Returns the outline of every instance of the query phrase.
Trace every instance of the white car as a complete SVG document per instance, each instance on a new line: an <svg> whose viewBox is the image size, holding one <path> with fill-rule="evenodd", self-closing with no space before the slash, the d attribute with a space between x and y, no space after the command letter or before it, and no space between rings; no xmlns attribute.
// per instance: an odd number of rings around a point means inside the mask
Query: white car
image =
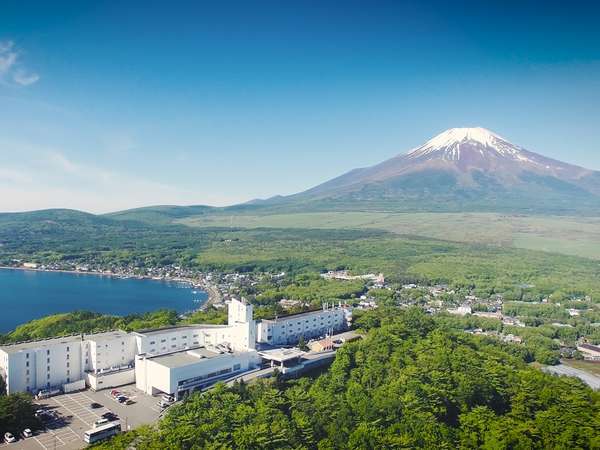
<svg viewBox="0 0 600 450"><path fill-rule="evenodd" d="M12 443L16 442L16 439L12 433L8 432L7 431L4 435L4 439L6 443Z"/></svg>
<svg viewBox="0 0 600 450"><path fill-rule="evenodd" d="M28 438L33 436L33 433L31 429L27 428L23 430L22 433L21 432L23 438Z"/></svg>

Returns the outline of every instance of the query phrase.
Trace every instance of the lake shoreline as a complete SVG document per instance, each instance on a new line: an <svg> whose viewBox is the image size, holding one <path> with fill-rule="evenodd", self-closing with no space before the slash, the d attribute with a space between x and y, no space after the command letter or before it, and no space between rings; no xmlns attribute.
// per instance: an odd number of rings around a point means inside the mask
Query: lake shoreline
<svg viewBox="0 0 600 450"><path fill-rule="evenodd" d="M12 331L18 326L40 317L77 310L87 310L109 315L122 316L165 309L173 309L181 316L189 316L195 312L208 309L213 304L221 303L222 299L218 288L203 277L190 273L177 276L138 276L98 271L63 270L59 269L19 267L2 265L0 269L0 274L8 290L0 298L0 302L15 312L5 316L0 322L2 333ZM35 274L50 276L52 289L47 290L47 278L32 277ZM141 283L139 288L137 281L144 280L160 281L160 283ZM51 274L67 274L54 280ZM189 303L185 300L187 295L182 292L190 292ZM23 303L32 304L31 308L23 307ZM76 275L92 275L89 277L80 277ZM27 288L21 292L21 285ZM16 279L15 286L10 284ZM65 289L64 294L59 289Z"/></svg>
<svg viewBox="0 0 600 450"><path fill-rule="evenodd" d="M11 270L22 271L60 273L79 275L87 275L116 278L125 280L127 279L146 280L172 282L187 284L194 288L202 289L208 296L206 301L198 308L193 311L206 309L209 306L222 302L222 297L217 287L203 279L197 279L177 277L155 277L144 275L140 275L124 276L110 272L88 271L69 270L57 269L47 269L23 267L5 266L0 266L0 270Z"/></svg>

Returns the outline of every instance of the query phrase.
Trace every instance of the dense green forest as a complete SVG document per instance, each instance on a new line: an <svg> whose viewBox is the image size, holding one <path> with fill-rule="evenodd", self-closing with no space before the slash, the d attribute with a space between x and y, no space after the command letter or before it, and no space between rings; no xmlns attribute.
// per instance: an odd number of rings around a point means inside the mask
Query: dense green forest
<svg viewBox="0 0 600 450"><path fill-rule="evenodd" d="M458 332L439 318L427 316L418 308L403 311L383 309L363 315L357 322L367 333L362 341L347 344L339 351L331 368L323 374L286 382L276 379L228 388L221 385L204 394L194 394L181 404L171 409L155 428L146 427L119 437L97 448L126 449L133 441L138 449L236 448L345 449L401 448L454 449L552 449L598 448L600 432L600 396L576 379L548 375L526 365L520 347Z"/></svg>

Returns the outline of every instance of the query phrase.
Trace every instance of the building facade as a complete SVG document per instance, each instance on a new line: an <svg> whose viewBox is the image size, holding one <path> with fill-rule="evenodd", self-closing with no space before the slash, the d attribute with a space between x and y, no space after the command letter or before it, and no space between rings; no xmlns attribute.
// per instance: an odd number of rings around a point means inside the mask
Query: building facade
<svg viewBox="0 0 600 450"><path fill-rule="evenodd" d="M305 339L315 338L344 330L347 326L350 315L349 310L341 306L335 307L325 305L322 310L301 313L268 320L263 320L257 324L257 342L274 345L296 344L302 336Z"/></svg>
<svg viewBox="0 0 600 450"><path fill-rule="evenodd" d="M69 384L83 380L94 389L102 389L134 381L135 374L134 367L138 360L137 355L145 355L151 357L202 348L219 353L225 351L235 354L241 354L254 349L256 340L256 326L253 316L252 306L244 301L232 300L229 306L228 325L195 325L172 327L128 333L120 330L94 334L70 336L0 346L0 374L6 381L8 393L21 392L37 393L45 389L56 389L67 390Z"/></svg>

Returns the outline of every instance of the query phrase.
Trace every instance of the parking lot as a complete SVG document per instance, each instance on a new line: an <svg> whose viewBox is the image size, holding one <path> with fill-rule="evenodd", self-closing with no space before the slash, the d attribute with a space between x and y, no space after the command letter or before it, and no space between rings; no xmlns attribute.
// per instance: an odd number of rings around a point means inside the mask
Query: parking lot
<svg viewBox="0 0 600 450"><path fill-rule="evenodd" d="M157 420L160 413L160 409L157 404L160 398L146 395L136 389L134 384L116 389L131 399L132 403L128 405L121 404L110 395L111 390L95 392L89 390L68 394L63 394L35 402L41 407L57 413L57 418L46 424L46 429L37 432L33 437L20 440L16 443L8 444L0 444L0 449L27 449L43 450L58 448L62 450L79 449L86 446L83 440L83 434L88 430L92 429L95 421L101 418L102 414L110 411L119 416L123 431L145 424L153 423ZM103 406L99 408L91 408L93 402Z"/></svg>

